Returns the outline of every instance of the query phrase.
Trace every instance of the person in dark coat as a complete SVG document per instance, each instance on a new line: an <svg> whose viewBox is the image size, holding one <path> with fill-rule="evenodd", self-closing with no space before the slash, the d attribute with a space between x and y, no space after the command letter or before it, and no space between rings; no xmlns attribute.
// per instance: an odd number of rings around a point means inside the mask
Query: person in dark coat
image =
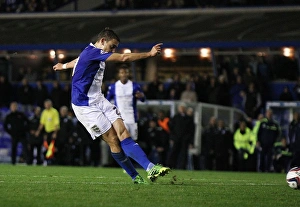
<svg viewBox="0 0 300 207"><path fill-rule="evenodd" d="M30 85L29 84L27 79L23 77L21 85L18 88L18 89L17 93L19 102L24 108L25 113L31 111L33 111L32 110L34 103L34 90L32 86Z"/></svg>
<svg viewBox="0 0 300 207"><path fill-rule="evenodd" d="M169 135L162 127L158 126L157 121L156 119L151 119L149 122L149 126L147 130L147 139L150 141L152 150L148 158L154 162L166 165L168 149L169 149Z"/></svg>
<svg viewBox="0 0 300 207"><path fill-rule="evenodd" d="M293 119L289 126L288 138L287 143L291 152L292 152L292 159L290 164L290 168L295 167L299 167L300 165L300 131L299 112L294 112L293 117Z"/></svg>
<svg viewBox="0 0 300 207"><path fill-rule="evenodd" d="M45 85L41 79L39 79L38 81L37 79L36 85L34 99L35 97L35 104L40 107L43 108L44 106L44 101L49 98L49 93L46 86Z"/></svg>
<svg viewBox="0 0 300 207"><path fill-rule="evenodd" d="M273 118L273 113L271 109L267 109L265 117L267 118L262 119L258 130L257 137L257 143L260 148L261 148L260 155L260 163L259 170L263 172L268 172L273 171L272 167L272 157L274 152L273 151L274 144L278 141L281 135L281 129L279 125Z"/></svg>
<svg viewBox="0 0 300 207"><path fill-rule="evenodd" d="M86 166L92 166L96 167L100 165L101 153L101 144L100 139L98 139L94 140L90 138L90 134L88 132L84 127L81 122L78 121L75 127L76 127L76 131L78 136L78 140L80 141L79 149L80 155L80 164ZM115 163L114 163L114 164L118 165Z"/></svg>
<svg viewBox="0 0 300 207"><path fill-rule="evenodd" d="M204 130L202 133L201 155L204 158L202 159L204 162L203 169L208 170L214 170L215 168L215 153L214 148L215 150L214 144L217 132L216 118L213 115L211 118L210 116L209 122L207 126L205 126Z"/></svg>
<svg viewBox="0 0 300 207"><path fill-rule="evenodd" d="M30 117L29 122L29 129L28 148L28 160L27 164L31 165L32 163L33 165L34 157L34 149L36 149L36 164L38 165L42 164L42 150L43 138L41 134L38 136L35 135L37 129L38 129L40 121L41 109L41 107L37 106L34 110L34 114Z"/></svg>
<svg viewBox="0 0 300 207"><path fill-rule="evenodd" d="M288 86L284 86L283 90L279 97L279 100L282 101L294 101L294 98Z"/></svg>
<svg viewBox="0 0 300 207"><path fill-rule="evenodd" d="M17 151L17 147L19 142L22 143L22 156L19 161L20 162L22 161L21 158L23 159L23 162L25 162L27 158L27 143L28 123L28 119L25 114L19 111L18 110L18 103L13 101L10 105L10 110L11 112L5 117L4 124L4 128L6 131L11 137L11 162L13 165L16 164Z"/></svg>
<svg viewBox="0 0 300 207"><path fill-rule="evenodd" d="M55 163L59 165L65 165L66 163L66 159L67 145L70 138L72 138L72 136L74 129L74 125L71 119L68 115L68 107L64 106L62 106L59 111L60 121L60 125L59 129L57 133L57 137L55 143L57 149L55 159Z"/></svg>
<svg viewBox="0 0 300 207"><path fill-rule="evenodd" d="M232 133L229 128L225 126L225 124L223 120L218 120L217 123L217 132L215 136L215 140L214 149L216 161L216 170L223 171L229 170L229 160L230 154L232 151L233 136Z"/></svg>
<svg viewBox="0 0 300 207"><path fill-rule="evenodd" d="M192 117L187 115L186 112L186 104L182 103L178 105L178 113L171 118L169 122L170 132L171 132L170 141L170 147L171 147L169 156L168 160L168 164L171 168L182 169L186 169L187 165L187 161L188 149L193 146L194 138L195 125Z"/></svg>

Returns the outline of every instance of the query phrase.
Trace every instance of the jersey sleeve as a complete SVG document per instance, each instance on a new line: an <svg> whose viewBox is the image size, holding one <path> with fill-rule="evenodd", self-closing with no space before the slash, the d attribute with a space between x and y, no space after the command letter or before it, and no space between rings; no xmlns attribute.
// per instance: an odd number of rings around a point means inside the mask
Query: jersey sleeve
<svg viewBox="0 0 300 207"><path fill-rule="evenodd" d="M111 84L108 89L107 95L106 98L108 101L112 101L110 100L114 99L115 95L115 84Z"/></svg>
<svg viewBox="0 0 300 207"><path fill-rule="evenodd" d="M106 61L107 58L112 54L111 52L107 52L107 53L102 51L102 50L97 48L93 48L93 49L89 51L89 56L90 60Z"/></svg>

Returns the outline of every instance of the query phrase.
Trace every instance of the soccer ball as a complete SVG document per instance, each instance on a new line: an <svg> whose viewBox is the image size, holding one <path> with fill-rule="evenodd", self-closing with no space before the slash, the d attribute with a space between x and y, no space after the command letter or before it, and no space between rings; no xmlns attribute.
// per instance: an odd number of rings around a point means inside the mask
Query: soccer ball
<svg viewBox="0 0 300 207"><path fill-rule="evenodd" d="M295 167L291 169L290 169L286 176L286 180L289 186L290 187L294 189L299 189L300 187L300 167Z"/></svg>

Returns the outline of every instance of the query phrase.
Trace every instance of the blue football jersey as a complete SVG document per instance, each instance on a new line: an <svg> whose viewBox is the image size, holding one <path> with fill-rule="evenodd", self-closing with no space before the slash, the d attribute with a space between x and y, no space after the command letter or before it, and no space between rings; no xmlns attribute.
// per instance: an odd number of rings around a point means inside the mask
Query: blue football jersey
<svg viewBox="0 0 300 207"><path fill-rule="evenodd" d="M101 89L105 68L105 62L108 57L113 53L109 52L105 52L98 48L96 48L91 42L80 54L73 70L72 85L72 96L71 100L74 105L81 106L88 106L95 103L99 102L104 96L102 93Z"/></svg>

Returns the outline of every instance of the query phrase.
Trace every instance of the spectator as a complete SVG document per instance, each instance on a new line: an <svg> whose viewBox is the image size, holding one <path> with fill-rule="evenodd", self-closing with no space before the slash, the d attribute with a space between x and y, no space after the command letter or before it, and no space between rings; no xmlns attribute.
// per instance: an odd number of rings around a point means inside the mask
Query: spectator
<svg viewBox="0 0 300 207"><path fill-rule="evenodd" d="M18 103L16 102L11 102L10 107L10 113L6 116L4 121L4 125L3 125L5 130L11 137L11 162L14 166L16 164L17 150L18 143L22 143L22 154L20 157L19 162L26 162L28 157L27 156L27 146L28 120L25 114L22 112L18 110Z"/></svg>
<svg viewBox="0 0 300 207"><path fill-rule="evenodd" d="M100 165L100 161L101 157L100 158L101 150L101 146L100 148L101 140L99 139L93 140L90 138L90 134L88 132L84 127L81 122L78 121L76 125L76 132L78 136L78 142L80 139L80 165L87 166L92 166L96 167Z"/></svg>
<svg viewBox="0 0 300 207"><path fill-rule="evenodd" d="M47 68L46 66L43 70L43 72L42 76L43 80L51 81L56 80L56 75L52 68L52 67L47 66Z"/></svg>
<svg viewBox="0 0 300 207"><path fill-rule="evenodd" d="M239 67L234 67L232 70L232 72L229 77L229 85L231 86L236 84L237 78L238 76L242 76L241 75Z"/></svg>
<svg viewBox="0 0 300 207"><path fill-rule="evenodd" d="M24 108L24 110L26 113L32 111L32 110L34 103L34 99L33 94L34 96L34 91L33 87L29 85L28 81L25 77L24 79L23 77L22 82L18 89L18 98L19 102Z"/></svg>
<svg viewBox="0 0 300 207"><path fill-rule="evenodd" d="M186 112L186 104L182 103L178 105L177 110L178 110L176 115L170 119L169 124L171 134L170 139L170 148L171 146L168 162L171 168L178 169L186 169L187 165L187 161L188 149L193 146L195 126L193 118L187 115Z"/></svg>
<svg viewBox="0 0 300 207"><path fill-rule="evenodd" d="M164 84L163 83L159 83L158 88L158 90L156 94L156 98L154 99L161 100L166 100L167 98L167 96Z"/></svg>
<svg viewBox="0 0 300 207"><path fill-rule="evenodd" d="M17 74L16 75L16 81L21 81L25 78L26 72L24 67L20 67L18 70Z"/></svg>
<svg viewBox="0 0 300 207"><path fill-rule="evenodd" d="M148 99L149 95L151 98L151 94L149 92L149 88L148 83L147 85L146 83L142 85L142 90L145 96L145 98L146 96L148 100L149 98Z"/></svg>
<svg viewBox="0 0 300 207"><path fill-rule="evenodd" d="M207 90L208 98L208 103L213 104L218 104L218 100L219 96L218 91L217 82L215 77L211 77L210 80Z"/></svg>
<svg viewBox="0 0 300 207"><path fill-rule="evenodd" d="M59 82L60 81L55 80L52 82L52 86L53 86L50 93L50 99L52 100L53 106L56 110L59 110L60 106L61 108L61 103L62 91L61 86Z"/></svg>
<svg viewBox="0 0 300 207"><path fill-rule="evenodd" d="M270 67L265 60L265 58L263 57L259 57L257 67L257 71L258 83L257 85L260 92L262 96L261 97L262 105L264 106L265 103L269 96L269 83L271 79L271 72Z"/></svg>
<svg viewBox="0 0 300 207"><path fill-rule="evenodd" d="M279 125L273 118L273 113L271 109L268 109L266 112L265 118L261 120L260 126L259 127L257 136L258 140L258 147L259 145L261 149L260 156L260 166L259 168L261 172L268 172L273 171L272 161L273 151L273 147L275 143L279 138L281 134L281 129Z"/></svg>
<svg viewBox="0 0 300 207"><path fill-rule="evenodd" d="M4 75L0 75L0 107L9 107L9 104L12 98L12 88L11 83L7 81L7 79Z"/></svg>
<svg viewBox="0 0 300 207"><path fill-rule="evenodd" d="M293 88L294 93L295 91L296 96L296 100L298 100L299 102L300 98L300 75L297 79L297 81Z"/></svg>
<svg viewBox="0 0 300 207"><path fill-rule="evenodd" d="M71 107L71 88L70 84L66 83L65 84L62 89L61 93L60 104L62 106L67 106L68 108Z"/></svg>
<svg viewBox="0 0 300 207"><path fill-rule="evenodd" d="M246 88L245 84L243 84L241 76L237 76L235 84L234 84L230 87L231 105L233 107L241 110L244 111L243 102L243 93L245 93L246 89Z"/></svg>
<svg viewBox="0 0 300 207"><path fill-rule="evenodd" d="M244 106L245 112L248 116L252 118L256 118L260 111L262 102L261 101L261 95L256 89L254 83L251 83L248 87L246 93L243 93L244 102Z"/></svg>
<svg viewBox="0 0 300 207"><path fill-rule="evenodd" d="M197 102L197 95L195 91L194 91L192 87L192 83L191 82L187 82L189 83L186 83L186 89L183 91L182 92L180 98L181 101L186 102L193 103Z"/></svg>
<svg viewBox="0 0 300 207"><path fill-rule="evenodd" d="M60 106L59 114L60 118L59 122L60 124L58 132L57 130L57 135L55 143L56 147L55 163L59 165L65 165L67 162L66 158L67 156L67 145L70 139L72 139L73 131L74 131L74 127L73 123L71 119L68 115L68 107L66 106L62 106L61 108Z"/></svg>
<svg viewBox="0 0 300 207"><path fill-rule="evenodd" d="M290 151L285 138L281 138L281 140L277 142L275 142L274 147L274 152L273 161L274 171L278 173L286 173L289 171L290 167L290 163L292 156L292 152Z"/></svg>
<svg viewBox="0 0 300 207"><path fill-rule="evenodd" d="M253 155L255 150L256 142L256 138L252 133L251 129L247 127L246 122L241 121L240 124L239 129L236 130L234 134L234 146L237 151L238 169L240 171L249 171L253 169L255 165L253 161L255 160Z"/></svg>
<svg viewBox="0 0 300 207"><path fill-rule="evenodd" d="M40 0L39 4L37 6L36 11L39 12L48 12L49 10L49 2L48 4L47 0Z"/></svg>
<svg viewBox="0 0 300 207"><path fill-rule="evenodd" d="M293 95L292 95L291 91L290 91L288 86L284 86L283 90L279 97L279 100L282 101L294 101Z"/></svg>
<svg viewBox="0 0 300 207"><path fill-rule="evenodd" d="M147 112L143 110L139 110L138 113L138 139L137 141L141 147L145 152L148 156L150 154L152 149L151 148L151 141L147 138L150 138L147 136L148 134L149 121L154 118L153 116L149 116Z"/></svg>
<svg viewBox="0 0 300 207"><path fill-rule="evenodd" d="M159 91L159 85L161 84L161 80L160 82L159 79L158 75L155 75L154 80L149 83L148 86L148 90L147 99L151 100L152 99L159 99L157 98L157 94Z"/></svg>
<svg viewBox="0 0 300 207"><path fill-rule="evenodd" d="M30 66L28 67L27 68L26 73L24 79L25 77L28 81L29 82L35 82L37 79L37 74Z"/></svg>
<svg viewBox="0 0 300 207"><path fill-rule="evenodd" d="M203 158L204 164L203 169L208 170L215 170L215 148L214 146L217 133L217 124L216 119L213 115L212 117L210 117L208 125L205 127L203 132L202 133L202 141L201 148L202 146L201 153L202 151L201 155Z"/></svg>
<svg viewBox="0 0 300 207"><path fill-rule="evenodd" d="M290 139L290 144L289 142L290 149L292 153L292 158L290 168L295 167L299 167L300 165L300 124L298 121L297 125L295 122L294 132L293 135Z"/></svg>
<svg viewBox="0 0 300 207"><path fill-rule="evenodd" d="M253 73L251 68L250 67L246 67L246 69L242 76L242 79L245 85L247 86L252 83L255 83L253 84L257 85L257 81L258 83L256 75Z"/></svg>
<svg viewBox="0 0 300 207"><path fill-rule="evenodd" d="M208 82L208 77L207 73L203 73L201 76L197 75L196 74L194 78L195 90L197 94L197 100L200 102L207 102L207 96L208 96L207 92L207 88L209 81Z"/></svg>
<svg viewBox="0 0 300 207"><path fill-rule="evenodd" d="M37 165L41 165L43 163L42 154L42 150L43 138L41 134L38 136L36 136L36 130L38 129L40 120L41 111L41 107L38 106L34 108L34 112L32 116L30 117L29 122L29 130L28 149L28 162L26 162L30 165L33 164L34 158L34 149L36 149L36 163Z"/></svg>
<svg viewBox="0 0 300 207"><path fill-rule="evenodd" d="M29 1L25 1L25 11L28 12L36 12L37 10L38 5L36 1L37 0L27 0Z"/></svg>
<svg viewBox="0 0 300 207"><path fill-rule="evenodd" d="M250 72L253 73L254 77L257 75L257 66L258 62L256 56L254 55L253 55L249 56L249 58L248 67L247 66L246 71L249 66L250 69ZM249 81L252 82L254 81Z"/></svg>
<svg viewBox="0 0 300 207"><path fill-rule="evenodd" d="M218 96L217 99L217 104L225 106L230 106L230 90L229 85L226 81L225 77L222 75L221 74L218 78L217 91Z"/></svg>
<svg viewBox="0 0 300 207"><path fill-rule="evenodd" d="M165 114L166 112L162 110L161 109L158 113L158 121L157 119L158 126L160 126L166 133L170 134L170 130L169 125L170 118Z"/></svg>
<svg viewBox="0 0 300 207"><path fill-rule="evenodd" d="M258 57L257 72L257 76L259 80L260 84L261 83L267 84L269 81L271 77L271 72L269 66L266 62L264 57Z"/></svg>
<svg viewBox="0 0 300 207"><path fill-rule="evenodd" d="M167 97L169 97L166 99L170 100L174 100L175 102L177 100L176 91L175 89L171 89L170 91L169 89L169 93Z"/></svg>
<svg viewBox="0 0 300 207"><path fill-rule="evenodd" d="M264 114L262 114L260 113L257 117L256 121L254 122L252 130L252 135L254 136L254 140L256 141L255 151L254 154L255 158L254 156L254 161L256 164L254 167L256 168L252 170L254 171L258 171L257 172L261 171L259 169L260 157L261 147L259 146L258 139L258 131L260 127L261 122L264 118Z"/></svg>
<svg viewBox="0 0 300 207"><path fill-rule="evenodd" d="M38 79L36 83L35 94L34 92L35 103L36 105L42 108L44 107L44 101L49 98L49 94L47 88L41 79Z"/></svg>
<svg viewBox="0 0 300 207"><path fill-rule="evenodd" d="M166 131L164 131L161 127L157 126L157 123L155 119L151 119L149 122L149 125L147 131L147 139L150 141L151 145L151 152L149 155L149 159L153 162L160 163L164 165L166 164L168 151L169 147L169 136Z"/></svg>
<svg viewBox="0 0 300 207"><path fill-rule="evenodd" d="M232 149L233 138L232 133L229 128L226 127L224 121L222 120L218 120L217 124L217 128L215 136L214 144L215 160L215 164L216 170L222 171L229 170L229 159Z"/></svg>
<svg viewBox="0 0 300 207"><path fill-rule="evenodd" d="M288 136L286 141L289 146L292 147L291 144L291 143L295 142L292 140L294 140L297 126L300 120L299 114L300 113L296 111L296 112L293 113L293 117L291 123L290 121L288 132Z"/></svg>
<svg viewBox="0 0 300 207"><path fill-rule="evenodd" d="M9 13L18 13L22 11L23 5L21 2L23 1L13 0L5 0L5 11Z"/></svg>
<svg viewBox="0 0 300 207"><path fill-rule="evenodd" d="M173 79L169 86L168 91L171 96L171 91L174 91L174 97L173 95L174 100L179 100L181 94L184 89L184 85L181 81L181 77L179 73L176 73L173 77Z"/></svg>

